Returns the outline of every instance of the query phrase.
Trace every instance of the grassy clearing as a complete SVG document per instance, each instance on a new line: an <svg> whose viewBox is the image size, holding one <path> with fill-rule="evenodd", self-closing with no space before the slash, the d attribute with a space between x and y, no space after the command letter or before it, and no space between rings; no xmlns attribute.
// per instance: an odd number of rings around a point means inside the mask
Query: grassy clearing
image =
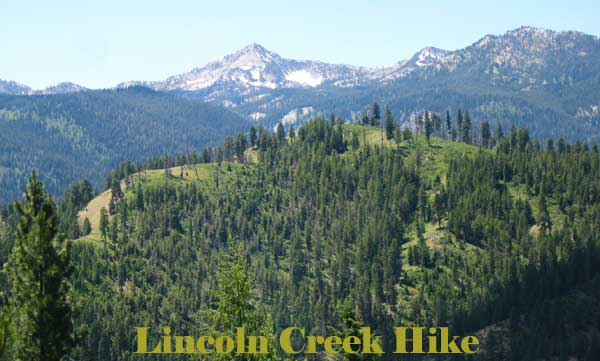
<svg viewBox="0 0 600 361"><path fill-rule="evenodd" d="M351 139L353 133L357 134L361 146L366 144L390 147L398 147L406 155L407 161L417 166L417 156L418 158L419 171L425 180L431 182L438 176L442 182L445 182L445 178L448 171L448 165L451 158L462 157L470 157L474 156L479 152L493 152L490 150L459 142L455 142L436 137L431 137L429 143L424 135L417 135L413 134L411 141L403 141L398 144L393 140L386 140L382 129L377 127L352 124L353 125L344 125L343 130L346 139Z"/></svg>

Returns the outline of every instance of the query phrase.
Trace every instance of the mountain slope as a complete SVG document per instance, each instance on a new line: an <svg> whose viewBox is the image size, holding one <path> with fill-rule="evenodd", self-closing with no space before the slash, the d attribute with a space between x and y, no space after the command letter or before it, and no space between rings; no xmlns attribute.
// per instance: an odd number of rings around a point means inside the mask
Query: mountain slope
<svg viewBox="0 0 600 361"><path fill-rule="evenodd" d="M226 109L207 104L199 100L188 99L160 93L144 88L133 88L125 90L90 91L72 94L33 96L0 96L0 201L15 199L25 184L26 178L33 169L37 169L47 188L54 194L60 194L69 183L75 180L86 178L98 185L106 173L118 163L124 160L140 161L150 156L178 153L220 142L228 135L243 129L246 122Z"/></svg>
<svg viewBox="0 0 600 361"><path fill-rule="evenodd" d="M561 354L581 357L595 350L585 335L598 330L597 283L587 297L572 297L573 289L584 285L600 273L598 239L600 216L596 210L600 193L588 191L599 187L600 159L597 152L577 146L541 151L527 144L511 144L512 133L501 139L498 151L416 134L397 141L381 140L380 128L349 125L339 127L319 119L300 129L297 138L284 140L265 133L257 146L260 162L251 165L231 154L222 162L189 165L171 173L159 170L130 175L123 197L117 199L105 245L97 229L74 243L74 298L85 300L78 324L85 330L85 344L72 352L73 359L130 360L136 333L129 332L132 323L155 328L168 324L176 334L197 334L215 321L208 317L224 280L217 276L220 263L236 245L244 251L244 270L254 276L254 292L271 316L276 333L291 325L324 332L342 329L348 318L382 336L382 348L394 350L393 327L400 325L449 325L453 335L468 335L491 325L511 323L509 349L497 345L504 335L480 338L482 351L472 356L473 360L554 360ZM398 359L389 351L381 360ZM187 355L172 355L175 360L185 360ZM589 172L576 172L585 164Z"/></svg>

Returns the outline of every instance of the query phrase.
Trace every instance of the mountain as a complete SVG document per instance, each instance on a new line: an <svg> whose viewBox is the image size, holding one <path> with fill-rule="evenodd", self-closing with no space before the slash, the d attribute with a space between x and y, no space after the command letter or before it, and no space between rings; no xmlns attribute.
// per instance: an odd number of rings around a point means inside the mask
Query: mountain
<svg viewBox="0 0 600 361"><path fill-rule="evenodd" d="M39 95L58 94L62 94L75 93L83 91L90 90L89 89L77 84L70 82L63 82L58 84L50 86L40 90L34 90L29 93L31 95Z"/></svg>
<svg viewBox="0 0 600 361"><path fill-rule="evenodd" d="M388 67L378 68L371 68L337 64L329 64L317 61L303 61L284 58L258 44L251 44L236 52L226 56L220 61L212 62L201 68L195 68L189 72L170 77L162 81L146 82L131 82L121 83L117 87L125 87L133 85L143 85L162 91L174 91L195 92L206 90L212 92L228 90L232 92L245 92L260 89L303 88L314 88L328 85L336 87L348 87L357 86L374 81L385 81L405 76L420 68L432 66L450 52L432 47L425 48L416 54L410 59Z"/></svg>
<svg viewBox="0 0 600 361"><path fill-rule="evenodd" d="M13 81L9 81L0 79L0 94L20 95L24 95L29 94L30 90L32 89L27 86Z"/></svg>
<svg viewBox="0 0 600 361"><path fill-rule="evenodd" d="M227 109L208 104L198 99L190 99L153 91L147 88L134 87L124 90L104 90L55 95L13 96L0 95L0 202L16 199L32 170L36 170L50 191L59 196L71 182L80 179L89 179L98 187L108 171L124 160L141 161L149 157L185 152L208 145L220 143L226 136L243 129L248 123Z"/></svg>
<svg viewBox="0 0 600 361"><path fill-rule="evenodd" d="M219 61L212 62L201 68L195 68L189 72L170 77L162 81L148 82L132 82L119 84L119 87L125 87L133 84L149 86L157 90L168 91L181 91L194 92L209 89L222 91L226 90L243 93L245 91L255 89L272 89L306 87L312 88L327 83L333 83L338 86L342 86L359 83L374 70L346 65L336 65L313 61L301 61L284 58L258 44L251 44Z"/></svg>
<svg viewBox="0 0 600 361"><path fill-rule="evenodd" d="M60 94L74 93L84 91L89 89L77 84L70 82L62 82L39 90L33 89L25 85L12 81L7 81L0 79L0 94L9 95L37 95Z"/></svg>
<svg viewBox="0 0 600 361"><path fill-rule="evenodd" d="M571 140L597 141L600 137L600 60L600 41L598 37L572 31L560 32L530 27L522 27L500 35L487 35L465 48L451 51L430 47L424 48L409 59L381 68L370 68L287 59L257 44L252 44L220 60L161 81L121 83L119 87L141 85L186 96L197 97L226 106L246 118L267 126L272 126L283 119L287 123L304 121L315 115L335 112L349 120L356 120L375 101L391 107L399 123L407 122L414 113L426 110L442 112L459 108L470 110L476 121L501 122L505 127L512 123L530 128L533 136L540 138L563 136Z"/></svg>
<svg viewBox="0 0 600 361"><path fill-rule="evenodd" d="M119 84L117 88L141 86L186 97L194 97L229 108L245 119L271 128L280 121L286 124L302 123L317 115L326 115L333 112L350 122L358 121L374 101L390 107L398 124L407 123L416 114L426 110L443 113L450 111L453 116L459 108L469 111L475 123L483 121L500 124L506 128L513 124L527 127L537 139L564 137L570 141L598 142L600 136L600 38L575 31L561 32L530 27L522 27L499 35L487 35L465 48L451 51L427 46L409 58L386 67L372 68L289 59L271 51L258 44L252 44L222 59L160 81L132 81ZM86 89L66 82L43 90L34 90L13 82L0 82L0 92L15 94L39 94L77 92Z"/></svg>

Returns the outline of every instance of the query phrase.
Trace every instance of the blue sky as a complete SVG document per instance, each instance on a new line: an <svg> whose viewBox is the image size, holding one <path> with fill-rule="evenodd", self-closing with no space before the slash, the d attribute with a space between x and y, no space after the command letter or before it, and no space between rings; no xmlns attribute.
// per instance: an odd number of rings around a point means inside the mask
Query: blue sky
<svg viewBox="0 0 600 361"><path fill-rule="evenodd" d="M126 80L158 80L220 58L252 42L256 42L285 57L367 66L384 66L406 58L425 46L434 46L451 50L466 46L487 34L500 34L525 24L557 30L576 30L600 36L599 5L598 0L544 1L468 1L396 0L346 1L320 0L275 1L129 0L75 1L55 0L39 1L21 0L5 0L0 6L0 79L14 80L38 88L62 81L72 81L92 88L109 87Z"/></svg>

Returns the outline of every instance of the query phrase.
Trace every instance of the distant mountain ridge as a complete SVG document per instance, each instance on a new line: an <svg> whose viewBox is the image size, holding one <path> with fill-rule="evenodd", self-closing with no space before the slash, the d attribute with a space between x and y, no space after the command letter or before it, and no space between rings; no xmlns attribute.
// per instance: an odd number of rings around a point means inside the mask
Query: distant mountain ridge
<svg viewBox="0 0 600 361"><path fill-rule="evenodd" d="M487 35L475 43L463 49L451 51L430 47L424 48L408 59L386 67L369 68L349 65L329 64L317 61L303 61L284 58L258 44L252 44L232 54L226 56L220 61L212 62L203 67L194 69L189 72L170 77L162 81L146 82L133 82L151 87L157 90L167 90L196 91L218 85L233 84L247 88L271 88L315 87L326 84L342 87L363 84L372 81L387 81L407 76L414 73L433 69L439 71L454 71L457 67L479 63L488 67L502 67L516 71L532 70L540 77L540 70L547 70L556 56L566 56L574 60L581 58L592 57L597 53L600 41L597 37L574 31L560 32L530 27L522 27L500 35ZM121 83L119 86L127 86L131 83Z"/></svg>
<svg viewBox="0 0 600 361"><path fill-rule="evenodd" d="M511 123L531 129L534 137L543 138L564 136L570 140L597 141L600 137L600 37L574 31L555 31L525 26L499 35L487 35L467 47L452 51L427 46L408 59L385 67L371 68L339 64L329 64L317 61L288 59L257 44L251 44L217 61L159 81L131 81L118 84L117 89L137 85L182 96L195 97L229 108L248 120L270 127L278 122L301 123L314 116L334 112L349 121L357 121L374 101L391 108L398 122L404 123L417 113L427 110L441 112L460 108L470 110L476 121L486 120L507 126ZM69 92L85 90L78 86L59 86L41 91L34 91L13 82L2 82L0 86L0 93L25 94Z"/></svg>
<svg viewBox="0 0 600 361"><path fill-rule="evenodd" d="M133 84L146 86L163 91L196 91L212 87L227 86L242 88L266 88L270 89L319 86L326 82L332 82L342 86L352 81L359 81L375 72L373 69L345 65L329 64L317 61L303 61L284 58L258 44L254 43L247 46L232 54L225 56L222 60L211 62L200 68L195 68L188 72L170 77L162 81L146 82L128 82L119 84L118 87L125 87Z"/></svg>
<svg viewBox="0 0 600 361"><path fill-rule="evenodd" d="M80 85L69 82L62 82L39 90L33 89L28 86L13 81L9 81L0 79L0 94L11 95L41 95L74 93L89 90L91 90Z"/></svg>
<svg viewBox="0 0 600 361"><path fill-rule="evenodd" d="M270 89L304 87L315 87L327 84L342 87L347 87L375 81L387 81L408 76L413 73L431 69L453 71L458 66L484 62L487 67L506 67L513 70L534 70L538 72L543 69L534 66L547 64L551 56L563 55L582 46L586 47L575 52L573 56L583 58L596 56L600 42L599 37L575 31L567 31L561 32L525 26L500 35L487 35L471 45L454 51L445 50L433 47L425 47L410 58L388 66L372 68L341 64L331 64L318 61L287 59L255 42L219 60L160 81L129 81L120 83L115 87L120 88L136 85L146 86L160 91L195 91L227 85L236 85L240 88L266 88ZM85 87L69 82L65 82L39 90L32 89L26 85L0 79L0 93L15 95L68 93L89 90Z"/></svg>
<svg viewBox="0 0 600 361"><path fill-rule="evenodd" d="M499 35L487 35L465 48L451 51L428 46L408 59L386 67L370 68L287 59L257 44L253 44L206 66L161 81L124 83L118 86L143 85L158 90L196 97L226 106L248 119L270 126L282 120L287 123L302 122L316 115L334 112L351 121L356 121L372 102L377 101L391 107L398 122L404 122L417 112L427 110L443 112L458 108L469 109L476 119L528 127L534 136L541 138L564 136L570 140L598 141L600 135L600 38L575 31L555 31L525 26Z"/></svg>

